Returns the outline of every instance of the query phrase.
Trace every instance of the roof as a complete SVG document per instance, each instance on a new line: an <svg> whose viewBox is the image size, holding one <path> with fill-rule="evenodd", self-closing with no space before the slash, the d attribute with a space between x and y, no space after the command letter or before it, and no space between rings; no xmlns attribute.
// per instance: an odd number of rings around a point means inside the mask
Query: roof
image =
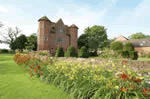
<svg viewBox="0 0 150 99"><path fill-rule="evenodd" d="M134 47L150 47L150 39L138 39L134 40L130 40L124 41L121 42L127 43L128 42L132 43Z"/></svg>
<svg viewBox="0 0 150 99"><path fill-rule="evenodd" d="M124 41L129 40L127 38L122 35L121 35L117 37L116 40L117 41Z"/></svg>
<svg viewBox="0 0 150 99"><path fill-rule="evenodd" d="M77 28L78 30L78 27L74 24L73 24L69 27L73 28Z"/></svg>
<svg viewBox="0 0 150 99"><path fill-rule="evenodd" d="M48 18L47 16L45 16L41 17L38 21L47 21L51 22Z"/></svg>
<svg viewBox="0 0 150 99"><path fill-rule="evenodd" d="M64 24L61 18L55 23L60 23L64 25Z"/></svg>

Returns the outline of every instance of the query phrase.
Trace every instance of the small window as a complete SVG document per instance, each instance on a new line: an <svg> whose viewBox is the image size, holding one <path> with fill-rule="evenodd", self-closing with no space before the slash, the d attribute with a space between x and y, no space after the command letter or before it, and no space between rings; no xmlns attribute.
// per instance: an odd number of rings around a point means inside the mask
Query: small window
<svg viewBox="0 0 150 99"><path fill-rule="evenodd" d="M57 39L58 42L64 42L64 39L59 37Z"/></svg>

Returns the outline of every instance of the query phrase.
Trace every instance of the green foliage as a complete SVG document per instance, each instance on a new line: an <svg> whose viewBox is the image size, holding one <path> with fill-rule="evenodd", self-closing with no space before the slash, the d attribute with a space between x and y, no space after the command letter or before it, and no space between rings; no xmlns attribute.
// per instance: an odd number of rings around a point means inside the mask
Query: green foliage
<svg viewBox="0 0 150 99"><path fill-rule="evenodd" d="M22 34L23 35L21 35L18 37L12 42L11 41L10 48L13 50L20 49L21 50L25 49L25 42L27 42L27 40L26 36Z"/></svg>
<svg viewBox="0 0 150 99"><path fill-rule="evenodd" d="M85 46L82 46L80 50L79 51L79 56L78 54L79 57L88 58L89 56L88 50L87 50Z"/></svg>
<svg viewBox="0 0 150 99"><path fill-rule="evenodd" d="M134 51L134 47L132 43L125 43L123 47L124 52L125 51L129 51L130 53L130 51Z"/></svg>
<svg viewBox="0 0 150 99"><path fill-rule="evenodd" d="M97 51L90 51L89 54L89 56L98 56Z"/></svg>
<svg viewBox="0 0 150 99"><path fill-rule="evenodd" d="M91 51L96 50L99 48L103 48L107 46L108 40L107 42L107 37L106 28L105 30L104 26L99 26L95 25L93 26L89 28L89 27L85 29L85 34L89 35L88 36L88 46Z"/></svg>
<svg viewBox="0 0 150 99"><path fill-rule="evenodd" d="M40 50L42 51L38 51L38 55L46 56L50 56L50 53L46 50Z"/></svg>
<svg viewBox="0 0 150 99"><path fill-rule="evenodd" d="M111 49L115 51L119 50L123 50L123 46L122 42L118 41L114 41L116 42L112 42L111 45Z"/></svg>
<svg viewBox="0 0 150 99"><path fill-rule="evenodd" d="M65 53L65 57L77 57L77 52L75 52L75 48L73 46L69 46L67 49L67 51Z"/></svg>
<svg viewBox="0 0 150 99"><path fill-rule="evenodd" d="M86 46L84 47L89 48L88 45L88 34L82 34L78 39L78 46L79 50L82 46Z"/></svg>
<svg viewBox="0 0 150 99"><path fill-rule="evenodd" d="M26 49L28 50L32 50L36 51L37 49L37 38L36 33L31 34L28 38L27 36Z"/></svg>
<svg viewBox="0 0 150 99"><path fill-rule="evenodd" d="M141 39L146 37L143 33L139 32L140 33L133 34L130 36L128 37L131 39Z"/></svg>
<svg viewBox="0 0 150 99"><path fill-rule="evenodd" d="M129 52L127 51L122 51L121 54L122 57L125 58L129 58Z"/></svg>
<svg viewBox="0 0 150 99"><path fill-rule="evenodd" d="M9 52L8 49L0 49L0 53L8 53Z"/></svg>
<svg viewBox="0 0 150 99"><path fill-rule="evenodd" d="M55 56L58 57L64 57L64 52L62 47L58 47L60 48L57 48Z"/></svg>
<svg viewBox="0 0 150 99"><path fill-rule="evenodd" d="M104 48L98 56L104 58L120 58L121 56L120 51L113 51L112 49L108 48Z"/></svg>
<svg viewBox="0 0 150 99"><path fill-rule="evenodd" d="M135 60L139 59L138 58L138 53L135 51L130 51L129 53L130 59Z"/></svg>

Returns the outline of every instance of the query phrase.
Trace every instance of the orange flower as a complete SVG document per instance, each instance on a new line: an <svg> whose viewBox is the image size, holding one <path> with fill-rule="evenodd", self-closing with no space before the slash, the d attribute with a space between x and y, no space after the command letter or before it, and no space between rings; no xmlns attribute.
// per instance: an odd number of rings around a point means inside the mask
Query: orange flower
<svg viewBox="0 0 150 99"><path fill-rule="evenodd" d="M123 73L124 74L120 74L120 78L124 79L122 80L127 80L128 75L127 77L127 75Z"/></svg>
<svg viewBox="0 0 150 99"><path fill-rule="evenodd" d="M124 60L123 59L122 64L126 65L128 63L126 62L128 61Z"/></svg>
<svg viewBox="0 0 150 99"><path fill-rule="evenodd" d="M136 82L140 83L142 80L141 79L137 79Z"/></svg>
<svg viewBox="0 0 150 99"><path fill-rule="evenodd" d="M143 87L142 93L147 94L147 92L148 90L144 88Z"/></svg>
<svg viewBox="0 0 150 99"><path fill-rule="evenodd" d="M38 72L37 69L34 69L34 72Z"/></svg>
<svg viewBox="0 0 150 99"><path fill-rule="evenodd" d="M119 89L121 90L120 91L126 92L127 90L128 92L128 89L124 87Z"/></svg>
<svg viewBox="0 0 150 99"><path fill-rule="evenodd" d="M40 66L36 66L37 69L40 69Z"/></svg>

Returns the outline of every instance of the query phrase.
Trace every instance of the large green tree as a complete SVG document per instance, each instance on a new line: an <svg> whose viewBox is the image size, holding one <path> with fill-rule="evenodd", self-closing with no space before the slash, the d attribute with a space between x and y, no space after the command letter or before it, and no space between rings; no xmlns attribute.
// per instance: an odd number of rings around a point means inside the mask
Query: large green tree
<svg viewBox="0 0 150 99"><path fill-rule="evenodd" d="M99 48L103 48L107 46L108 42L106 30L104 27L105 26L99 26L95 25L91 27L87 27L85 30L85 34L89 35L88 36L87 39L88 37L88 41L89 51L93 51L97 52L98 47Z"/></svg>
<svg viewBox="0 0 150 99"><path fill-rule="evenodd" d="M89 48L88 45L88 34L82 34L78 39L78 47L79 49L84 46L88 49Z"/></svg>
<svg viewBox="0 0 150 99"><path fill-rule="evenodd" d="M10 45L10 47L13 51L14 50L18 49L22 51L24 48L25 50L25 42L27 42L27 40L26 36L22 34L23 35L21 35L14 40Z"/></svg>
<svg viewBox="0 0 150 99"><path fill-rule="evenodd" d="M37 49L37 37L36 33L31 34L28 38L27 36L26 49L31 50L32 50L36 51Z"/></svg>
<svg viewBox="0 0 150 99"><path fill-rule="evenodd" d="M141 39L146 37L142 32L138 32L138 33L130 35L129 38L130 39Z"/></svg>

